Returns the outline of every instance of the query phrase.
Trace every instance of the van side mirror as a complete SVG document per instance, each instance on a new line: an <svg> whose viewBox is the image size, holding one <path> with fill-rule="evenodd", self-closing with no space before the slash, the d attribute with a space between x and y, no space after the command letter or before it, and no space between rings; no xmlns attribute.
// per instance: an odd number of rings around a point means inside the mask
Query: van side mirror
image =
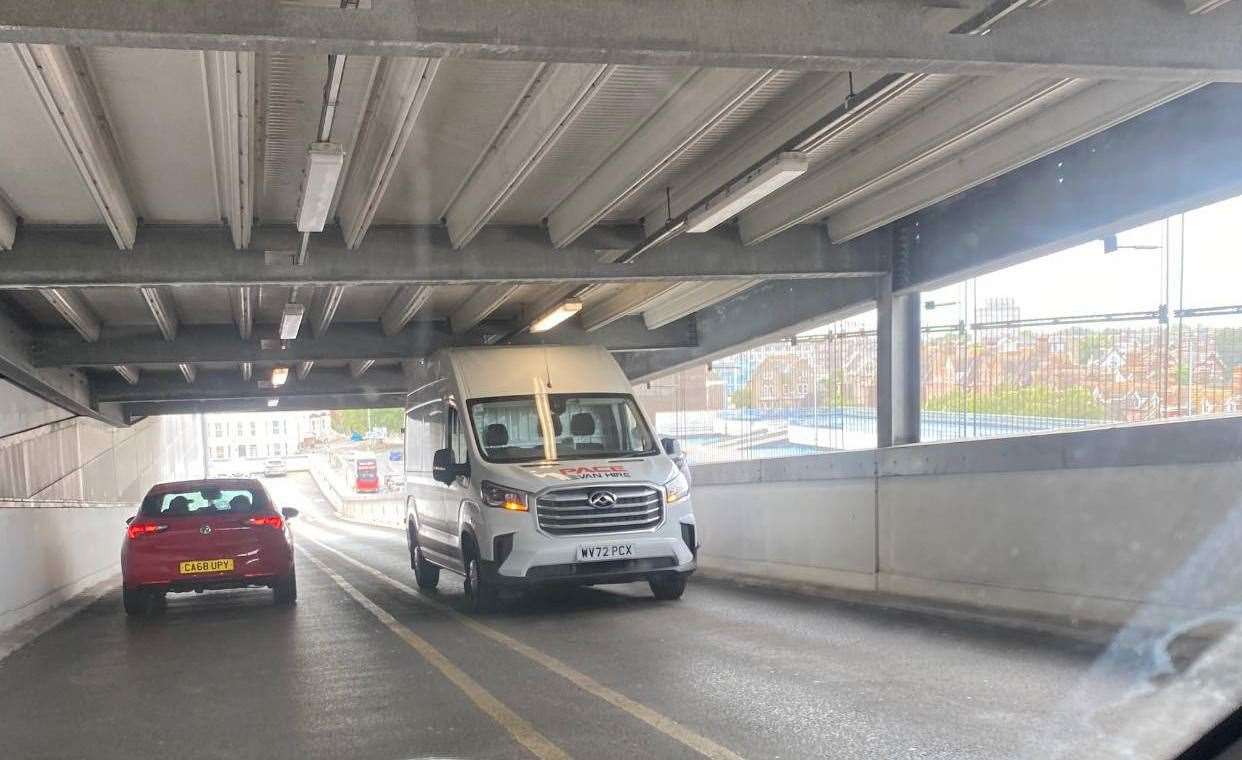
<svg viewBox="0 0 1242 760"><path fill-rule="evenodd" d="M444 448L436 451L433 456L432 475L436 481L446 484L451 484L460 476L469 476L469 464L459 464L455 462L452 449Z"/></svg>
<svg viewBox="0 0 1242 760"><path fill-rule="evenodd" d="M280 510L283 517L287 519L292 519L296 517L300 514L299 509L287 507Z"/></svg>

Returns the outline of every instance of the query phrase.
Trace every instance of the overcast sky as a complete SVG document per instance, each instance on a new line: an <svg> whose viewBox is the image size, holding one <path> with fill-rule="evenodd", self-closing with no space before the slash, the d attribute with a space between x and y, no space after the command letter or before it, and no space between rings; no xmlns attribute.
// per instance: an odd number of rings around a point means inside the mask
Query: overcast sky
<svg viewBox="0 0 1242 760"><path fill-rule="evenodd" d="M1242 195L1180 216L1123 232L1117 237L1121 250L1105 255L1102 242L1095 241L959 284L923 294L923 300L945 305L923 313L924 325L955 324L960 319L972 320L971 308L980 307L991 297L1013 297L1017 302L1022 318L1154 310L1165 301L1166 237L1171 237L1174 251L1180 237L1184 237L1184 302L1186 307L1242 305ZM875 326L874 311L847 321L851 329ZM1171 279L1170 309L1178 308L1176 256ZM1212 324L1242 326L1242 315L1213 319ZM1157 250L1132 250L1124 246L1158 246Z"/></svg>

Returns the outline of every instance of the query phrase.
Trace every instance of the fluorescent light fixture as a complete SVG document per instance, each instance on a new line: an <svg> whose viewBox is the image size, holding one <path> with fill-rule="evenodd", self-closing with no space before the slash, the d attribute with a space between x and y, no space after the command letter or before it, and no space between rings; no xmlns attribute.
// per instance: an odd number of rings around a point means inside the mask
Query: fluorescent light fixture
<svg viewBox="0 0 1242 760"><path fill-rule="evenodd" d="M279 398L269 398L267 401L267 407L272 408L278 406L279 402Z"/></svg>
<svg viewBox="0 0 1242 760"><path fill-rule="evenodd" d="M297 220L297 228L299 232L321 232L326 224L342 169L344 160L344 152L342 146L332 143L320 142L309 145L306 169L302 184Z"/></svg>
<svg viewBox="0 0 1242 760"><path fill-rule="evenodd" d="M783 152L756 170L709 199L687 216L685 232L702 233L710 230L741 212L805 173L809 166L808 154L795 152Z"/></svg>
<svg viewBox="0 0 1242 760"><path fill-rule="evenodd" d="M298 334L305 311L304 304L288 303L283 308L279 331L279 335L282 340L289 340L296 339Z"/></svg>
<svg viewBox="0 0 1242 760"><path fill-rule="evenodd" d="M273 387L279 387L284 385L288 379L289 371L288 367L277 367L272 370L270 381Z"/></svg>
<svg viewBox="0 0 1242 760"><path fill-rule="evenodd" d="M532 333L538 333L545 332L560 324L583 309L582 301L577 299L568 299L536 319L529 328Z"/></svg>

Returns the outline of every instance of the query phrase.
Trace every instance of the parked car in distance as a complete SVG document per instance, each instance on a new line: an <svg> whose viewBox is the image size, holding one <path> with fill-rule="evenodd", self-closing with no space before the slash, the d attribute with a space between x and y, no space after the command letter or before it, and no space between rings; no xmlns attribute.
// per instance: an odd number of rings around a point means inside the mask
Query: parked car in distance
<svg viewBox="0 0 1242 760"><path fill-rule="evenodd" d="M284 477L287 473L287 465L284 459L280 458L271 458L266 460L263 470L264 477Z"/></svg>

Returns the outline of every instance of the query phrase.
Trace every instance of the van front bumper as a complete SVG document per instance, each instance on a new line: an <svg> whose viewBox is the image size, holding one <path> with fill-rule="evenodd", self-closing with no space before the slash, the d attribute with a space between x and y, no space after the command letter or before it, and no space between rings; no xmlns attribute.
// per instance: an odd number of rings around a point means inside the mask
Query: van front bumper
<svg viewBox="0 0 1242 760"><path fill-rule="evenodd" d="M653 575L670 573L691 574L695 569L699 541L694 516L689 504L685 503L667 509L664 522L653 529L629 533L562 535L553 536L527 527L506 534L500 526L489 542L491 558L482 562L482 571L498 586L518 587L549 583L577 583L584 584L621 583L645 580ZM630 549L624 557L583 562L581 547L627 545Z"/></svg>

